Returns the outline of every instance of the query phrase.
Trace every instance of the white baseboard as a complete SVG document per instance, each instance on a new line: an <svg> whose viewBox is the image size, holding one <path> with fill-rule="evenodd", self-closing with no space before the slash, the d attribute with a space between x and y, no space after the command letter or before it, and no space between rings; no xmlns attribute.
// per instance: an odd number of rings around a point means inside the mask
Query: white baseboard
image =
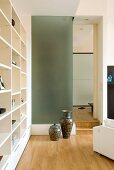
<svg viewBox="0 0 114 170"><path fill-rule="evenodd" d="M32 124L31 136L32 135L49 135L49 131L48 133L49 127L53 124ZM71 135L76 135L76 127L74 122L73 125Z"/></svg>

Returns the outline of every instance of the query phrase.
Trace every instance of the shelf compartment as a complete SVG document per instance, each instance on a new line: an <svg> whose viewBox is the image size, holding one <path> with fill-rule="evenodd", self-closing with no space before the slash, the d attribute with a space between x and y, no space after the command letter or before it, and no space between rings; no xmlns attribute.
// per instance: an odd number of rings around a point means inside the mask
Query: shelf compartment
<svg viewBox="0 0 114 170"><path fill-rule="evenodd" d="M21 94L21 92L20 91L12 93L12 96L15 95Z"/></svg>
<svg viewBox="0 0 114 170"><path fill-rule="evenodd" d="M26 103L25 104L21 106L20 111L21 115L20 113L21 118L22 120L24 116L25 117L27 114L27 110Z"/></svg>
<svg viewBox="0 0 114 170"><path fill-rule="evenodd" d="M20 67L20 57L18 53L16 53L13 49L12 51L12 62L15 62L15 64L12 63L12 65L19 67Z"/></svg>
<svg viewBox="0 0 114 170"><path fill-rule="evenodd" d="M12 69L12 93L15 93L20 91L20 70L15 68L14 66Z"/></svg>
<svg viewBox="0 0 114 170"><path fill-rule="evenodd" d="M4 94L0 94L0 107L2 108L6 108L6 112L5 112L2 114L0 114L0 117L5 116L3 115L11 111L11 93L2 93Z"/></svg>
<svg viewBox="0 0 114 170"><path fill-rule="evenodd" d="M20 53L20 38L17 33L16 33L14 29L12 29L12 45L15 50L19 53Z"/></svg>
<svg viewBox="0 0 114 170"><path fill-rule="evenodd" d="M11 23L11 4L9 0L0 0L0 7L5 16L7 17L10 23Z"/></svg>
<svg viewBox="0 0 114 170"><path fill-rule="evenodd" d="M20 21L14 9L12 7L12 19L13 19L15 23L14 26L13 26L20 36Z"/></svg>
<svg viewBox="0 0 114 170"><path fill-rule="evenodd" d="M20 137L22 137L26 131L27 127L27 120L25 118L20 125Z"/></svg>
<svg viewBox="0 0 114 170"><path fill-rule="evenodd" d="M24 43L26 43L26 33L24 28L22 24L21 23L20 35Z"/></svg>
<svg viewBox="0 0 114 170"><path fill-rule="evenodd" d="M4 16L3 16L1 12L0 13L0 36L4 38L8 43L11 43L11 26Z"/></svg>
<svg viewBox="0 0 114 170"><path fill-rule="evenodd" d="M3 69L7 69L11 70L11 67L5 65L0 63L0 68Z"/></svg>
<svg viewBox="0 0 114 170"><path fill-rule="evenodd" d="M11 154L11 135L7 140L2 146L1 148L0 146L0 156L3 156L0 162L0 169L4 168L5 170L4 166L5 167L8 160Z"/></svg>
<svg viewBox="0 0 114 170"><path fill-rule="evenodd" d="M26 57L26 48L25 44L21 41L21 54L25 59Z"/></svg>
<svg viewBox="0 0 114 170"><path fill-rule="evenodd" d="M9 137L11 132L11 113L10 115L1 120L0 121L0 148L2 146Z"/></svg>
<svg viewBox="0 0 114 170"><path fill-rule="evenodd" d="M20 126L15 130L16 131L12 133L12 150L14 150L17 146L19 144L20 138Z"/></svg>
<svg viewBox="0 0 114 170"><path fill-rule="evenodd" d="M20 123L20 109L17 110L13 112L12 113L12 132L14 132L16 130Z"/></svg>
<svg viewBox="0 0 114 170"><path fill-rule="evenodd" d="M22 89L26 88L26 75L25 74L21 74L21 87Z"/></svg>
<svg viewBox="0 0 114 170"><path fill-rule="evenodd" d="M2 114L0 114L0 120L1 120L10 115L12 113L10 112L6 112Z"/></svg>
<svg viewBox="0 0 114 170"><path fill-rule="evenodd" d="M1 40L0 41L0 63L5 66L11 67L11 48Z"/></svg>
<svg viewBox="0 0 114 170"><path fill-rule="evenodd" d="M26 73L26 59L25 61L22 57L21 60L21 71L25 73Z"/></svg>
<svg viewBox="0 0 114 170"><path fill-rule="evenodd" d="M20 94L16 94L18 95L13 95L12 98L12 109L14 110L20 106Z"/></svg>
<svg viewBox="0 0 114 170"><path fill-rule="evenodd" d="M5 88L4 90L0 90L0 91L9 90L11 89L11 72L10 68L9 70L3 67L0 67L0 75L2 78Z"/></svg>
<svg viewBox="0 0 114 170"><path fill-rule="evenodd" d="M27 94L26 89L22 90L21 91L21 104L25 103L27 98L26 95Z"/></svg>

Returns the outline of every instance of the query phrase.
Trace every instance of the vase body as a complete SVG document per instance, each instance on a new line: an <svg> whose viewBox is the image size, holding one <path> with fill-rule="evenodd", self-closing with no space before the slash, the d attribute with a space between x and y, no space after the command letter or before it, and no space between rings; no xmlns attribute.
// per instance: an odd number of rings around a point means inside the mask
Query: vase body
<svg viewBox="0 0 114 170"><path fill-rule="evenodd" d="M50 140L55 141L59 140L61 134L61 130L60 126L59 126L55 124L54 123L51 127L50 125L49 132Z"/></svg>
<svg viewBox="0 0 114 170"><path fill-rule="evenodd" d="M68 138L70 137L71 132L73 124L72 115L71 111L65 110L63 110L63 116L60 120L60 123L62 131L63 138L67 139Z"/></svg>

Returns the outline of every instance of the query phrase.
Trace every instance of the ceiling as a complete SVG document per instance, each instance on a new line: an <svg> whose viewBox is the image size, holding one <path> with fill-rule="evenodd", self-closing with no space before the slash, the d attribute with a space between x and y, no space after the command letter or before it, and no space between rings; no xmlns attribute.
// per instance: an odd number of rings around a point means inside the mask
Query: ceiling
<svg viewBox="0 0 114 170"><path fill-rule="evenodd" d="M76 12L76 10L78 6L78 4L80 0L11 0L14 6L19 13L26 15L26 14L29 15L35 16L33 15L48 16L46 15L51 16L74 16Z"/></svg>

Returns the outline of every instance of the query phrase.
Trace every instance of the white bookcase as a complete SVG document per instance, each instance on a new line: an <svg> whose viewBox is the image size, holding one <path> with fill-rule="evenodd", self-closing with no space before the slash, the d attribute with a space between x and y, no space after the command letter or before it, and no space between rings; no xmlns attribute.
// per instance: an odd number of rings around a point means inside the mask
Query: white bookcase
<svg viewBox="0 0 114 170"><path fill-rule="evenodd" d="M0 108L5 108L7 112L0 114L0 170L14 170L20 158L25 147L30 136L30 126L27 122L29 116L27 112L27 68L26 45L26 32L10 0L0 0L0 76L2 77L5 88L4 90L0 90ZM12 22L12 18L13 19L15 23L13 26Z"/></svg>

